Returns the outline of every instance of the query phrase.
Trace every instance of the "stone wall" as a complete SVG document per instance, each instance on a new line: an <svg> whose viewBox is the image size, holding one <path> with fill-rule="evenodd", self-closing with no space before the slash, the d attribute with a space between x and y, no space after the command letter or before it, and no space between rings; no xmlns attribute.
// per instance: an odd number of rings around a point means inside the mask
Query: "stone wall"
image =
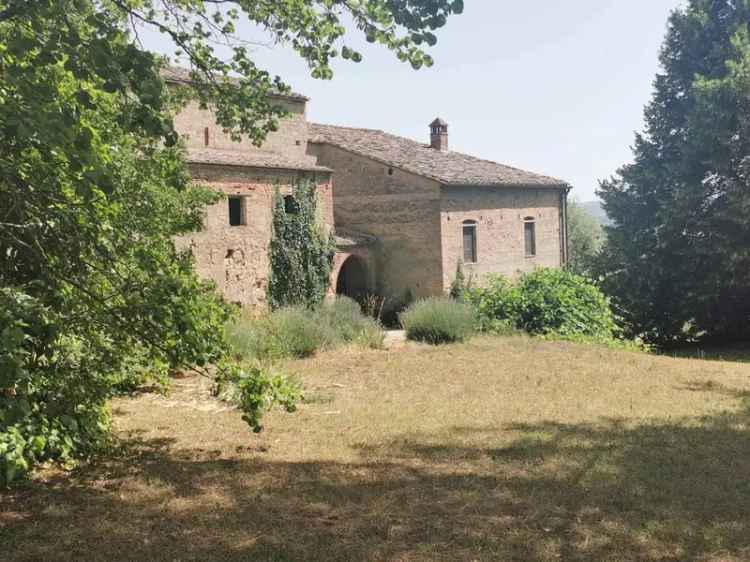
<svg viewBox="0 0 750 562"><path fill-rule="evenodd" d="M208 165L190 165L191 173L196 182L210 187L228 195L243 196L243 224L239 226L229 226L228 201L226 197L208 208L202 231L178 240L178 247L190 248L193 254L198 274L205 278L213 280L228 301L255 306L265 306L269 271L269 261L268 252L272 230L273 195L277 185L283 194L290 193L293 185L304 179L312 179L317 183L324 219L329 228L332 224L332 199L330 174L312 174L303 172Z"/></svg>
<svg viewBox="0 0 750 562"><path fill-rule="evenodd" d="M337 227L372 235L380 240L370 251L370 265L375 268L376 291L396 301L410 293L418 297L442 292L442 266L440 236L440 188L437 182L396 169L331 145L310 143L309 153L318 158L318 164L335 169L333 184L334 220Z"/></svg>
<svg viewBox="0 0 750 562"><path fill-rule="evenodd" d="M307 155L306 148L308 137L308 123L306 119L306 103L302 100L289 100L280 98L276 101L291 113L280 121L279 130L269 133L261 149L257 147L245 138L240 142L233 141L216 123L212 111L200 109L197 102L191 101L175 118L175 126L188 148L209 148L219 150L263 151L277 153L296 161L315 163L315 159ZM205 145L205 131L207 127L209 132L208 136L209 144Z"/></svg>
<svg viewBox="0 0 750 562"><path fill-rule="evenodd" d="M536 267L559 267L562 262L561 229L561 189L484 187L443 187L441 201L442 258L443 270L443 290L447 291L454 278L458 260L463 261L463 221L468 220L477 221L477 263L463 265L464 275L480 285L488 273L497 273L512 277L532 270ZM527 216L535 219L536 241L536 256L526 258L524 244L524 220Z"/></svg>

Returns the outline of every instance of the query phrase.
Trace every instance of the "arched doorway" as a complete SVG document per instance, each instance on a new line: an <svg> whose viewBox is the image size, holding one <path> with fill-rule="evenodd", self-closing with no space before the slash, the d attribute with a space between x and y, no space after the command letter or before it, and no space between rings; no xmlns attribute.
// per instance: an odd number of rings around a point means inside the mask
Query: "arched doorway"
<svg viewBox="0 0 750 562"><path fill-rule="evenodd" d="M356 300L360 300L368 295L369 289L367 266L363 260L356 256L349 256L343 264L339 272L337 280L336 289L337 294L347 296Z"/></svg>

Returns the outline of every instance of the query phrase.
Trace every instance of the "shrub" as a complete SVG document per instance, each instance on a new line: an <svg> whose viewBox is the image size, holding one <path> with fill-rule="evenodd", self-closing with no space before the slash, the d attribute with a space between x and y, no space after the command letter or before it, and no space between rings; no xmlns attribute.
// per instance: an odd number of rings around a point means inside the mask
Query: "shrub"
<svg viewBox="0 0 750 562"><path fill-rule="evenodd" d="M479 323L479 328L483 331L494 332L503 332L515 328L518 318L520 295L518 289L508 280L504 277L499 275L490 275L485 286L467 290L465 295L466 301L472 305L476 311Z"/></svg>
<svg viewBox="0 0 750 562"><path fill-rule="evenodd" d="M253 358L263 360L270 360L288 357L301 358L310 356L331 340L330 333L316 321L313 312L301 307L288 307L273 312L273 313L255 318L245 318L227 327L227 340L237 356L244 359Z"/></svg>
<svg viewBox="0 0 750 562"><path fill-rule="evenodd" d="M415 302L415 297L414 292L411 288L407 288L401 295L396 294L389 296L385 301L382 309L381 318L382 324L389 328L401 328L400 316L409 306Z"/></svg>
<svg viewBox="0 0 750 562"><path fill-rule="evenodd" d="M326 328L333 339L332 345L354 343L366 347L377 349L382 348L385 334L382 328L376 320L364 315L359 304L351 298L340 296L334 300L324 303L315 311L315 315Z"/></svg>
<svg viewBox="0 0 750 562"><path fill-rule="evenodd" d="M614 318L607 299L591 281L568 271L553 269L539 269L533 272L522 276L517 287L519 298L518 302L516 326L532 334L547 334L554 333L564 336L587 336L603 339L612 339L615 328Z"/></svg>
<svg viewBox="0 0 750 562"><path fill-rule="evenodd" d="M453 300L442 298L429 298L416 302L400 315L400 319L408 339L434 344L450 343L463 341L473 334L476 322L474 310L469 305Z"/></svg>
<svg viewBox="0 0 750 562"><path fill-rule="evenodd" d="M266 315L253 318L247 317L226 327L227 338L235 353L239 358L246 359L272 360L284 358L305 358L321 349L352 343L372 348L382 348L385 334L379 324L373 319L363 315L358 304L350 298L339 297L333 301L324 303L313 309L298 307L283 308Z"/></svg>
<svg viewBox="0 0 750 562"><path fill-rule="evenodd" d="M296 379L288 377L281 373L276 373L257 365L247 365L231 362L222 362L219 366L216 381L215 393L221 399L237 404L243 413L242 419L252 428L255 433L262 431L261 419L265 413L275 406L280 406L290 413L296 411L296 404L303 396L301 384Z"/></svg>
<svg viewBox="0 0 750 562"><path fill-rule="evenodd" d="M459 301L464 301L466 294L466 281L463 273L461 261L458 261L457 264L455 276L450 288L449 295L452 299Z"/></svg>
<svg viewBox="0 0 750 562"><path fill-rule="evenodd" d="M384 297L374 294L369 294L359 301L362 312L365 316L372 318L378 322L378 323L382 321L385 304L387 299Z"/></svg>

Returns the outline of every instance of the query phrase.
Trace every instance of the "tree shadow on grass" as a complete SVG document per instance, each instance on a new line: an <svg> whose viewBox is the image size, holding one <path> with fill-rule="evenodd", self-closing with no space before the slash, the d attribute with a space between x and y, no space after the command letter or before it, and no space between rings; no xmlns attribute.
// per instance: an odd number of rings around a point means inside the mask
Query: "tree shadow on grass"
<svg viewBox="0 0 750 562"><path fill-rule="evenodd" d="M696 344L673 348L663 350L660 354L666 356L674 358L692 359L744 363L750 363L750 341L746 342L736 342L725 344Z"/></svg>
<svg viewBox="0 0 750 562"><path fill-rule="evenodd" d="M9 560L239 560L268 561L455 560L603 561L608 560L750 560L750 448L748 395L714 384L706 386L688 385L685 391L730 393L743 403L742 410L713 417L667 420L637 426L625 420L605 420L598 424L569 425L551 422L504 427L457 428L456 437L413 434L361 451L362 462L270 462L257 452L226 459L226 452L177 448L168 440L146 440L134 433L119 456L43 487L14 490L0 502L0 541ZM506 446L482 446L507 431L516 437Z"/></svg>

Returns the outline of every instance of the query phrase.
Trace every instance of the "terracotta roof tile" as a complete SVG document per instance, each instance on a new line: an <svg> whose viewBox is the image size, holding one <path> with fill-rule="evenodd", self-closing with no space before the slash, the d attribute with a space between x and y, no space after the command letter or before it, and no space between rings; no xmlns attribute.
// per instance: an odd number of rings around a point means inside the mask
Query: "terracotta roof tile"
<svg viewBox="0 0 750 562"><path fill-rule="evenodd" d="M526 171L453 151L441 151L413 140L389 134L379 130L352 128L318 124L310 124L310 142L330 144L400 169L435 180L446 185L515 186L540 187L568 187L567 183L562 180Z"/></svg>

